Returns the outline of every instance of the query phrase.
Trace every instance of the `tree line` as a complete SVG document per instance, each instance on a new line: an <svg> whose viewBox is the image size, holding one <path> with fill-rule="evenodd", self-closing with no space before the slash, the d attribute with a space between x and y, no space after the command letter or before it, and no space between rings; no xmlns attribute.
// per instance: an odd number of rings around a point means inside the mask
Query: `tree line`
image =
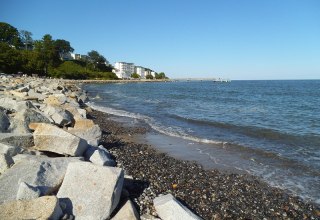
<svg viewBox="0 0 320 220"><path fill-rule="evenodd" d="M46 34L39 40L33 40L31 32L24 30L19 30L9 24L4 22L0 22L0 72L13 74L18 73L23 73L29 75L36 74L40 76L61 78L74 79L91 79L95 78L102 79L117 79L117 77L112 71L112 67L104 56L95 50L90 51L87 55L81 59L73 60L65 60L64 58L65 54L70 53L74 51L69 41L62 39L53 39L50 34Z"/></svg>

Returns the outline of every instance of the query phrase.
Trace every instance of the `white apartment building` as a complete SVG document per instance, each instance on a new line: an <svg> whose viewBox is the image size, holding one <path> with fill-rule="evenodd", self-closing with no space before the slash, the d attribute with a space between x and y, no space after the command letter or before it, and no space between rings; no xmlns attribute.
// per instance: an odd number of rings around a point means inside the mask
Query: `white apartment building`
<svg viewBox="0 0 320 220"><path fill-rule="evenodd" d="M131 74L133 74L135 70L134 65L134 63L118 62L116 62L114 66L116 68L112 71L117 75L118 78L127 79L131 77Z"/></svg>
<svg viewBox="0 0 320 220"><path fill-rule="evenodd" d="M151 75L151 71L146 69L144 72L146 78L147 75Z"/></svg>
<svg viewBox="0 0 320 220"><path fill-rule="evenodd" d="M137 73L140 77L141 78L145 78L145 68L140 66L136 66L135 69L135 73Z"/></svg>

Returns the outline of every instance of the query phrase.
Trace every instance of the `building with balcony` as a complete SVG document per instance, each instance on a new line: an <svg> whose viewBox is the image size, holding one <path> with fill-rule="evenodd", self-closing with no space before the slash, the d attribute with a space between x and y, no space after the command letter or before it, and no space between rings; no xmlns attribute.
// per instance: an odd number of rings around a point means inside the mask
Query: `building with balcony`
<svg viewBox="0 0 320 220"><path fill-rule="evenodd" d="M134 73L135 69L134 63L118 62L116 62L114 66L114 70L113 71L117 76L118 78L123 79L129 79L133 73Z"/></svg>
<svg viewBox="0 0 320 220"><path fill-rule="evenodd" d="M135 73L137 73L140 77L141 78L145 78L145 68L140 66L135 66Z"/></svg>

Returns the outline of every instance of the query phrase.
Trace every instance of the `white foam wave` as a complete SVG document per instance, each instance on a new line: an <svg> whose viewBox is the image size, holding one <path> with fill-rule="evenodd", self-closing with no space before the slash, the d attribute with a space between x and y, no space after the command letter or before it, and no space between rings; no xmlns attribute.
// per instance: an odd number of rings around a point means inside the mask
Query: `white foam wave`
<svg viewBox="0 0 320 220"><path fill-rule="evenodd" d="M92 102L88 102L87 105L96 110L100 111L114 115L123 117L127 117L141 120L149 125L151 128L160 133L163 134L173 137L181 138L187 140L200 143L213 144L222 146L227 143L225 142L217 141L208 139L204 139L192 136L188 135L190 134L185 133L183 129L179 127L166 127L161 124L157 122L152 118L141 114L128 112L123 110L120 110L108 107L96 105L96 104Z"/></svg>

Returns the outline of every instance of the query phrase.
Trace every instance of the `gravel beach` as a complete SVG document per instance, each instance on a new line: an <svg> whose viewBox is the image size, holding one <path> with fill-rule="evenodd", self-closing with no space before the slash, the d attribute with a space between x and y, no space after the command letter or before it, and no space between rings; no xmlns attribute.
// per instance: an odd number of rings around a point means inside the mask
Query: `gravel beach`
<svg viewBox="0 0 320 220"><path fill-rule="evenodd" d="M318 205L307 203L300 198L290 195L283 190L272 187L255 177L244 174L236 174L224 173L217 170L206 170L194 162L178 160L158 151L154 147L144 144L140 144L133 139L136 134L144 134L150 129L146 126L133 127L112 119L111 115L101 112L93 110L89 115L92 120L101 127L103 135L102 140L103 144L114 156L118 166L124 169L127 176L125 187L127 191L127 196L131 198L141 215L151 215L156 216L152 201L157 195L170 193L173 195L191 210L204 219L320 219L320 210Z"/></svg>

